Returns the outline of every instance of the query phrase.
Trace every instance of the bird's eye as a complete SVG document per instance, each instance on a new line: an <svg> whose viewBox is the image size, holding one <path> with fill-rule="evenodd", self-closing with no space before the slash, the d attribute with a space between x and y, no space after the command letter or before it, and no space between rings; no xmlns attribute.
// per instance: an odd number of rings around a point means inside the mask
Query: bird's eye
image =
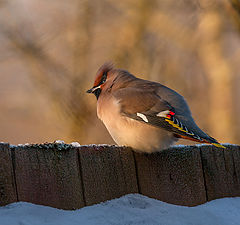
<svg viewBox="0 0 240 225"><path fill-rule="evenodd" d="M102 78L100 82L100 84L102 84L106 82L107 76L107 72L104 72L102 76Z"/></svg>

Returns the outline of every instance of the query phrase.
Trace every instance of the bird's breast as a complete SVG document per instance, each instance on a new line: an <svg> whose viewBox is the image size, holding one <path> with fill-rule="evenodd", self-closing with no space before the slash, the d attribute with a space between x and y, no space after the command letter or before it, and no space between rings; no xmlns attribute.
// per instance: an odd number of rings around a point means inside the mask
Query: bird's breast
<svg viewBox="0 0 240 225"><path fill-rule="evenodd" d="M169 147L174 141L173 134L169 132L138 121L127 117L123 115L121 115L120 110L120 103L113 97L103 98L99 98L97 106L97 113L98 117L102 120L115 142L119 145L129 146L137 150L145 152L154 152Z"/></svg>

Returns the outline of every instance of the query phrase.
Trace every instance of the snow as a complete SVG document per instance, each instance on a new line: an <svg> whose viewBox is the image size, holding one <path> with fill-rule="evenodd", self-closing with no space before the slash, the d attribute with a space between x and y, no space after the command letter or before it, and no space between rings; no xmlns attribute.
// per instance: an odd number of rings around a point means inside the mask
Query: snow
<svg viewBox="0 0 240 225"><path fill-rule="evenodd" d="M62 140L55 140L54 143L60 144L64 144L66 143Z"/></svg>
<svg viewBox="0 0 240 225"><path fill-rule="evenodd" d="M99 204L82 208L74 211L61 210L49 207L23 202L13 203L3 207L0 207L0 225L77 225L81 224L86 225L168 225L240 225L240 198L237 197L214 200L205 204L193 207L178 206L166 203L137 194L130 194L117 199L116 199Z"/></svg>
<svg viewBox="0 0 240 225"><path fill-rule="evenodd" d="M73 142L69 144L66 143L62 140L55 140L53 143L61 145L70 145L74 147L91 147L95 148L104 147L128 147L126 146L121 146L123 145L117 146L119 145L100 144L95 144L81 145L81 144L77 142ZM201 148L199 147L205 146L209 146L209 144L204 144L188 145L184 145L178 144L180 145L174 145L170 147L173 148L182 148L195 146ZM10 145L11 148L21 147L28 146L36 145L40 145L42 144L32 144L26 143L24 144ZM227 147L230 146L240 146L236 144L224 143L223 145ZM8 143L0 142L0 144L6 144ZM42 145L46 144L52 144L50 143L45 143Z"/></svg>
<svg viewBox="0 0 240 225"><path fill-rule="evenodd" d="M240 146L237 144L225 143L222 145L227 146Z"/></svg>
<svg viewBox="0 0 240 225"><path fill-rule="evenodd" d="M125 146L112 145L106 144L90 144L86 145L81 145L81 147L92 147L96 148L101 147L127 147Z"/></svg>
<svg viewBox="0 0 240 225"><path fill-rule="evenodd" d="M238 144L231 144L231 143L221 143L224 146L228 147L228 146L240 146ZM202 147L202 146L209 146L210 144L197 144L195 146L197 146L197 147ZM183 147L186 147L186 145L185 146L183 145ZM193 145L194 146L194 145Z"/></svg>
<svg viewBox="0 0 240 225"><path fill-rule="evenodd" d="M70 144L74 147L81 147L81 145L77 142L73 142Z"/></svg>
<svg viewBox="0 0 240 225"><path fill-rule="evenodd" d="M187 146L185 145L184 145L178 144L180 145L176 145L170 146L173 148L182 148Z"/></svg>

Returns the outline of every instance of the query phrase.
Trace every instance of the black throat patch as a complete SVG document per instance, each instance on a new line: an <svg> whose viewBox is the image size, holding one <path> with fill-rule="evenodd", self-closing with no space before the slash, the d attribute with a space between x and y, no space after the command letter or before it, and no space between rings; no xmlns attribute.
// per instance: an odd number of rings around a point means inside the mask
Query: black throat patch
<svg viewBox="0 0 240 225"><path fill-rule="evenodd" d="M97 89L92 93L96 96L97 100L98 99L101 93L101 89L99 88Z"/></svg>

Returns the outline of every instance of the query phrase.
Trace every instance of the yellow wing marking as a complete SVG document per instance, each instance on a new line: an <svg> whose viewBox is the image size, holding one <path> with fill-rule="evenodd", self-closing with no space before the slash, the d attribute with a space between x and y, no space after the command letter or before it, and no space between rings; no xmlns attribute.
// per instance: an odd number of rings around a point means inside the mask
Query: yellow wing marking
<svg viewBox="0 0 240 225"><path fill-rule="evenodd" d="M191 135L195 135L190 133L189 133L178 125L176 124L172 121L168 119L165 119L165 121L169 123L171 125L179 130L189 134Z"/></svg>
<svg viewBox="0 0 240 225"><path fill-rule="evenodd" d="M193 134L188 132L182 128L178 125L176 124L171 120L166 118L165 121L169 123L171 125L179 130L184 132L190 135L195 135ZM209 143L217 147L221 148L226 149L226 147L218 143Z"/></svg>

